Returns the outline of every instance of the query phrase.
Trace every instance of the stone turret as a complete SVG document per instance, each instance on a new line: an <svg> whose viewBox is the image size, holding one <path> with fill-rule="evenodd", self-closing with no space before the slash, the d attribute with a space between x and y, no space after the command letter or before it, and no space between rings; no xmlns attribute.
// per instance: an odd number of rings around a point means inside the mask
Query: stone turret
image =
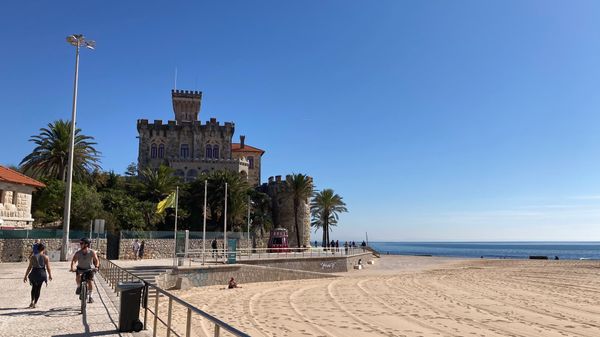
<svg viewBox="0 0 600 337"><path fill-rule="evenodd" d="M262 185L261 190L271 196L272 204L273 222L276 227L281 227L288 230L288 238L290 247L298 247L297 240L294 215L294 208L293 199L290 194L286 192L286 180L288 176L284 180L280 175L268 178L268 182ZM299 218L300 246L310 247L310 198L301 202L298 214ZM312 180L313 177L308 178Z"/></svg>
<svg viewBox="0 0 600 337"><path fill-rule="evenodd" d="M172 90L172 98L173 108L175 115L175 120L179 123L186 121L197 121L201 105L202 92L198 91L178 90Z"/></svg>

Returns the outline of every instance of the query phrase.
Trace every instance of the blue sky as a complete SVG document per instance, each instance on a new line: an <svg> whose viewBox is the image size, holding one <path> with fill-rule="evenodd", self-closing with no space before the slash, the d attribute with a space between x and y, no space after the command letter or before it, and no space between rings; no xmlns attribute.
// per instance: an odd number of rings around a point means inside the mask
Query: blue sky
<svg viewBox="0 0 600 337"><path fill-rule="evenodd" d="M98 41L97 50L81 52L78 126L97 140L104 169L120 172L137 159L136 120L140 118L169 120L173 118L170 96L177 67L177 88L204 91L201 120L235 121L236 135L245 134L248 144L267 150L263 160L263 177L300 171L314 176L317 188L332 188L346 200L350 213L342 215L333 238L361 240L368 231L370 239L394 241L413 240L600 240L600 19L600 3L592 1L345 1L331 1L99 2L95 3L34 1L5 3L0 12L0 109L4 147L0 154L0 164L15 165L34 147L27 139L50 121L70 118L75 51L64 40L68 34L81 33Z"/></svg>

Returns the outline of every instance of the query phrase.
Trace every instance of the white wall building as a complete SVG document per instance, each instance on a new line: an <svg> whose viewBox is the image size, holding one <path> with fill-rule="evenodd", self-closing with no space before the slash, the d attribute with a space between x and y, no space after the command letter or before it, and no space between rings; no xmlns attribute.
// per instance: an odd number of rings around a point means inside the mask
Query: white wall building
<svg viewBox="0 0 600 337"><path fill-rule="evenodd" d="M22 174L6 167L0 165L0 229L31 229L34 220L31 213L32 194L35 189L46 186L43 183Z"/></svg>

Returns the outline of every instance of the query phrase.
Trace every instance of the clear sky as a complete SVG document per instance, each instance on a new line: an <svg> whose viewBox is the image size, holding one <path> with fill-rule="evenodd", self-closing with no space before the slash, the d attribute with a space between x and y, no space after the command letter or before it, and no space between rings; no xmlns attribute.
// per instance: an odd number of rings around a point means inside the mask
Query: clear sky
<svg viewBox="0 0 600 337"><path fill-rule="evenodd" d="M244 133L248 144L267 150L263 158L263 181L273 175L297 172L313 175L317 188L332 188L344 198L351 213L343 214L332 238L361 240L367 231L371 240L401 241L406 240L600 240L600 2L594 1L274 1L137 1L101 2L9 1L0 9L0 68L1 164L16 165L34 147L27 139L56 118L70 119L75 50L64 41L67 35L80 32L97 41L97 51L81 51L78 126L97 140L104 169L123 173L128 164L137 160L136 119L173 119L170 95L177 67L177 89L203 90L202 120L235 121L237 137Z"/></svg>

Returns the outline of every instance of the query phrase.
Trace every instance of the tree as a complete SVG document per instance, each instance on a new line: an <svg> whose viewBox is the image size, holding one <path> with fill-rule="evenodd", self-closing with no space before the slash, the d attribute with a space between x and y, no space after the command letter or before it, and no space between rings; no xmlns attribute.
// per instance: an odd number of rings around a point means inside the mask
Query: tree
<svg viewBox="0 0 600 337"><path fill-rule="evenodd" d="M190 216L189 220L191 229L196 224L201 224L203 215L204 195L204 181L208 181L207 188L207 218L210 223L211 227L217 227L223 230L224 222L224 209L225 183L227 183L227 219L229 229L240 229L245 220L248 204L248 197L251 189L245 178L235 172L218 170L208 173L204 173L188 185L185 191L185 197L180 199L180 204L189 212Z"/></svg>
<svg viewBox="0 0 600 337"><path fill-rule="evenodd" d="M162 165L157 169L147 168L142 171L140 177L140 182L138 187L141 199L153 202L158 202L174 191L179 183L179 178L173 175L173 170L172 168Z"/></svg>
<svg viewBox="0 0 600 337"><path fill-rule="evenodd" d="M71 123L62 120L58 120L48 124L46 128L40 128L40 135L34 135L29 140L37 145L34 150L21 161L20 166L25 173L39 179L44 178L51 178L66 181L70 141L71 127ZM94 148L95 143L92 137L81 134L81 129L77 128L75 132L73 167L73 176L76 181L81 181L87 178L90 172L100 169L99 160L100 152Z"/></svg>
<svg viewBox="0 0 600 337"><path fill-rule="evenodd" d="M273 222L272 217L272 201L270 197L265 193L254 190L252 190L250 194L252 207L251 220L251 229L254 234L258 231L262 239L265 235L265 232L271 230ZM256 247L256 235L253 235L253 246Z"/></svg>
<svg viewBox="0 0 600 337"><path fill-rule="evenodd" d="M300 235L298 222L300 205L305 202L308 198L312 196L313 192L313 186L312 179L308 175L300 174L293 174L286 177L286 185L287 193L291 196L293 200L294 214L294 220L297 239L297 243L298 247L301 247Z"/></svg>
<svg viewBox="0 0 600 337"><path fill-rule="evenodd" d="M337 194L336 195L332 189L325 189L316 193L313 198L311 204L311 210L312 220L311 225L317 229L320 228L323 230L323 242L325 243L329 242L329 234L330 226L334 226L337 224L339 213L348 212L346 205L342 200L342 197Z"/></svg>
<svg viewBox="0 0 600 337"><path fill-rule="evenodd" d="M32 212L38 222L42 223L62 221L64 206L65 183L56 179L46 180L46 187L37 191L33 199ZM72 229L87 229L89 225L89 221L98 217L102 211L102 206L101 197L94 187L84 184L74 183L72 193L71 218Z"/></svg>

